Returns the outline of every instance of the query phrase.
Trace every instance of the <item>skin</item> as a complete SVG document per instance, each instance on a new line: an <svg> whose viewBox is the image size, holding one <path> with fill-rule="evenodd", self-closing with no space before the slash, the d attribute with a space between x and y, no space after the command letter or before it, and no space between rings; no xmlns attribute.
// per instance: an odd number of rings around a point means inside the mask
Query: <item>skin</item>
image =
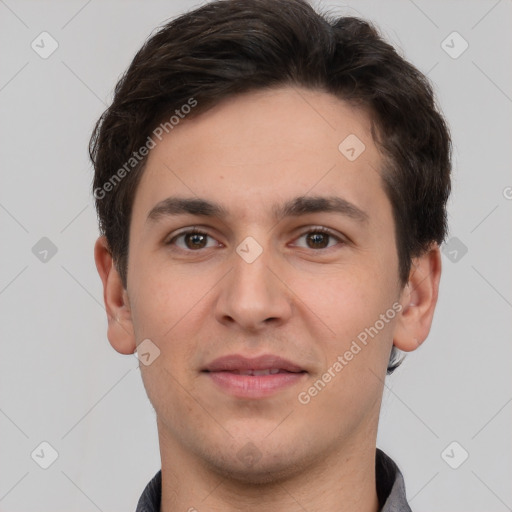
<svg viewBox="0 0 512 512"><path fill-rule="evenodd" d="M149 338L161 352L151 365L140 367L147 394L156 411L162 463L162 512L191 510L230 511L239 510L378 511L374 468L377 427L386 370L392 345L408 352L418 347L429 333L437 298L442 264L438 245L414 260L408 284L401 286L398 277L398 261L391 205L384 191L379 171L384 161L372 139L368 114L325 92L285 87L232 97L197 117L182 122L152 149L134 201L130 235L127 290L123 287L103 236L95 244L95 261L103 283L110 344L120 353L131 354L142 340ZM285 357L308 371L300 382L263 399L236 399L215 386L201 369L215 358L233 353L254 356L270 353ZM366 223L335 212L319 212L275 221L270 206L301 196L341 196L368 214ZM319 379L348 348L359 333L376 322L395 302L403 308L308 404L301 404L296 397ZM169 196L198 197L221 203L231 214L224 219L185 214L149 222L145 219L156 204ZM356 135L367 147L352 163L337 148L350 133ZM247 263L235 250L248 235L254 238L264 251L253 263ZM166 245L181 229L199 226L210 238L182 238ZM320 225L335 233L316 242L308 237ZM256 454L253 464L240 456L241 449Z"/></svg>

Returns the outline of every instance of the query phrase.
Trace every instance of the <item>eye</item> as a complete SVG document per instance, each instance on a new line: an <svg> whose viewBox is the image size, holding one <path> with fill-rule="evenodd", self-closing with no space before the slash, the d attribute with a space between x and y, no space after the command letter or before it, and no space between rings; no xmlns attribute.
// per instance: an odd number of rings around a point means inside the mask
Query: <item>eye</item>
<svg viewBox="0 0 512 512"><path fill-rule="evenodd" d="M216 246L215 243L208 245L207 239L215 240L207 233L196 228L194 228L182 232L175 236L166 243L166 245L175 245L183 250L192 250L192 251Z"/></svg>
<svg viewBox="0 0 512 512"><path fill-rule="evenodd" d="M307 244L305 248L310 249L327 249L333 246L337 243L345 243L340 237L336 235L328 229L323 227L314 227L316 228L311 228L306 232L301 235L297 240L305 237L306 243ZM334 242L333 244L329 245L330 240Z"/></svg>
<svg viewBox="0 0 512 512"><path fill-rule="evenodd" d="M223 245L219 243L205 231L197 228L191 228L176 235L169 240L165 245L174 245L180 249L186 251L195 251ZM328 249L340 243L346 243L342 238L326 228L320 226L318 227L310 228L295 240L305 239L306 246L298 244L292 244L307 249L322 250Z"/></svg>

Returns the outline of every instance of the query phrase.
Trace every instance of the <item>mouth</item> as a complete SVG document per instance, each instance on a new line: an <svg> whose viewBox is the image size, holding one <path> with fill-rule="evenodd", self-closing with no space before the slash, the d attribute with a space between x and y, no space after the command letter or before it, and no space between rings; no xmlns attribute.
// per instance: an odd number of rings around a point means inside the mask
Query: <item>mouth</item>
<svg viewBox="0 0 512 512"><path fill-rule="evenodd" d="M202 371L221 391L237 398L250 398L255 399L267 397L301 382L307 376L307 371L297 364L275 355L265 355L255 358L250 358L239 355L231 355L216 359L205 367Z"/></svg>
<svg viewBox="0 0 512 512"><path fill-rule="evenodd" d="M303 373L301 372L290 372L286 370L278 368L269 368L267 369L258 370L254 369L242 370L241 369L227 370L220 370L222 371L231 373L237 375L263 376L266 375L274 375L280 373Z"/></svg>

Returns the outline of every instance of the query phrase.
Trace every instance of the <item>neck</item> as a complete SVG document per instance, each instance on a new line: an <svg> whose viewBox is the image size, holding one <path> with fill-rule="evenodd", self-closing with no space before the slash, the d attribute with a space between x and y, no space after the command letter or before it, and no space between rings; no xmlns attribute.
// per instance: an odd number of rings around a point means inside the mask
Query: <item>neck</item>
<svg viewBox="0 0 512 512"><path fill-rule="evenodd" d="M270 481L256 484L238 479L233 475L224 474L209 466L201 459L170 438L159 423L160 448L162 463L162 493L161 512L173 512L177 511L200 512L205 509L211 512L221 512L275 510L319 512L347 512L355 510L362 512L378 512L379 506L376 490L375 462L376 446L376 432L365 432L356 442L344 443L342 449L319 456L316 461L306 463L293 474L273 475Z"/></svg>

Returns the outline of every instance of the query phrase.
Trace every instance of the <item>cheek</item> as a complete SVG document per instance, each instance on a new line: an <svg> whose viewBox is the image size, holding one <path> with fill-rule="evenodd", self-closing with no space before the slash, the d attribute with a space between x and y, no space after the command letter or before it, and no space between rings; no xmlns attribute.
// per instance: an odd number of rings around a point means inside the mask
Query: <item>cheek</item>
<svg viewBox="0 0 512 512"><path fill-rule="evenodd" d="M184 418L198 422L203 421L197 402L194 398L196 376L191 362L197 349L197 328L202 325L201 320L205 312L200 310L201 306L200 298L204 294L187 279L188 287L176 275L172 281L168 281L160 275L158 279L147 279L141 287L136 306L132 312L135 332L138 340L151 339L159 349L159 356L148 366L140 365L142 379L149 399L161 419L166 422L168 429L178 429L187 427L182 422Z"/></svg>
<svg viewBox="0 0 512 512"><path fill-rule="evenodd" d="M341 390L337 385L354 387L371 377L378 387L378 379L369 372L370 368L375 374L380 375L387 364L392 343L396 312L392 305L399 299L393 280L396 274L385 271L386 262L378 261L374 258L365 262L362 257L358 264L340 267L335 271L306 280L298 274L293 281L295 294L303 299L312 329L310 333L321 352L325 371L331 367L331 374L336 374L335 383L331 388ZM343 371L338 371L332 367L338 360L338 356L342 357ZM314 325L318 326L318 330L314 329Z"/></svg>
<svg viewBox="0 0 512 512"><path fill-rule="evenodd" d="M352 329L358 326L362 328L374 323L385 310L391 305L395 295L395 291L389 275L378 267L377 262L367 264L361 263L334 266L329 272L319 273L306 278L298 272L291 280L294 292L322 321L334 331L333 337L342 339L353 333Z"/></svg>
<svg viewBox="0 0 512 512"><path fill-rule="evenodd" d="M160 352L154 364L156 369L151 366L141 368L145 382L155 393L166 381L166 388L179 388L179 382L186 382L190 384L194 376L192 368L183 362L191 362L197 349L196 340L201 339L198 333L206 319L205 307L207 303L206 291L214 285L215 280L212 276L205 279L195 277L189 273L183 273L170 266L147 265L145 272L141 272L133 282L137 292L132 304L132 316L134 331L138 342L148 338L155 343ZM154 381L155 385L150 384Z"/></svg>
<svg viewBox="0 0 512 512"><path fill-rule="evenodd" d="M316 342L323 355L324 366L303 391L302 399L310 402L306 409L324 417L326 425L334 425L338 428L341 421L348 432L354 429L359 422L363 422L366 415L377 407L377 399L382 393L382 381L387 364L392 343L396 312L393 308L394 294L388 283L376 280L376 274L355 272L336 278L331 278L323 288L323 293L318 293L311 307L320 312L322 318L334 333L327 337L317 337Z"/></svg>
<svg viewBox="0 0 512 512"><path fill-rule="evenodd" d="M208 417L204 412L200 399L196 394L192 380L178 372L179 366L172 367L168 358L163 354L150 366L141 368L142 379L148 397L160 420L166 424L166 430L173 431L176 436L183 436L183 432L190 428L191 424L199 427L207 423Z"/></svg>
<svg viewBox="0 0 512 512"><path fill-rule="evenodd" d="M133 283L136 290L135 299L132 303L132 316L134 327L139 339L143 337L154 338L162 341L172 338L173 332L182 332L191 326L191 320L196 310L200 309L206 291L213 287L215 281L211 276L204 279L198 279L189 273L185 274L171 267L147 265L148 269L143 273L139 274Z"/></svg>

